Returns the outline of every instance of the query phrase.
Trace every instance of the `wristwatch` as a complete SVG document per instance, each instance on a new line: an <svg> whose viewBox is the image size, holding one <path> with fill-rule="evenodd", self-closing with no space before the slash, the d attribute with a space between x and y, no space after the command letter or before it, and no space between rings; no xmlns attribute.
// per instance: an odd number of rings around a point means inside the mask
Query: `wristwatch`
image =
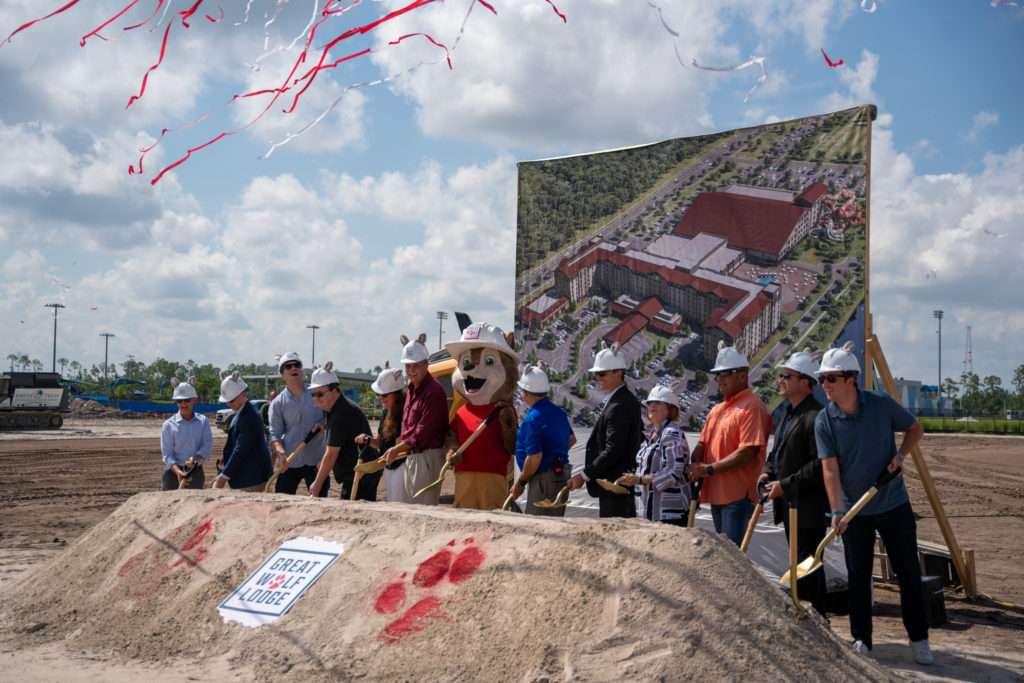
<svg viewBox="0 0 1024 683"><path fill-rule="evenodd" d="M714 468L713 464L708 464L705 468L705 473L706 477L711 477L714 472Z"/></svg>

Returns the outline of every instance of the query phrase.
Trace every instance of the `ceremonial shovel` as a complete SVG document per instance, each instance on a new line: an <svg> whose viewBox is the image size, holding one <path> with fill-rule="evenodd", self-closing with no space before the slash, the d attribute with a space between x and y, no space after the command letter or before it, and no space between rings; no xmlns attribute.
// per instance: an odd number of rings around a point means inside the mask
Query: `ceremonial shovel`
<svg viewBox="0 0 1024 683"><path fill-rule="evenodd" d="M564 507L567 503L570 491L568 484L560 490L553 501L546 499L538 502L534 504L536 507L546 509Z"/></svg>
<svg viewBox="0 0 1024 683"><path fill-rule="evenodd" d="M691 485L691 496L687 526L692 529L694 526L696 514L699 504L700 495L703 479L699 479L695 483Z"/></svg>
<svg viewBox="0 0 1024 683"><path fill-rule="evenodd" d="M304 438L302 442L288 455L284 463L277 468L267 482L264 492L268 493L273 491L280 474L287 470L291 464L303 450L308 443L313 440L322 429L322 425L316 424Z"/></svg>
<svg viewBox="0 0 1024 683"><path fill-rule="evenodd" d="M596 479L596 483L605 490L618 495L626 495L632 492L630 490L619 484L621 477L613 483L605 479Z"/></svg>
<svg viewBox="0 0 1024 683"><path fill-rule="evenodd" d="M190 482L190 478L194 471L201 466L198 462L192 459L190 465L184 470L183 475L179 481L179 489L185 489Z"/></svg>
<svg viewBox="0 0 1024 683"><path fill-rule="evenodd" d="M451 457L447 457L436 480L419 490L414 495L415 499L433 488L441 485L447 471L452 468L452 463L457 460L494 420L498 414L504 407L503 405L498 405L457 450Z"/></svg>
<svg viewBox="0 0 1024 683"><path fill-rule="evenodd" d="M362 464L362 457L369 443L369 438L360 448L357 457L357 463L354 469L355 472L350 496L350 500L356 500L359 483L364 473L358 469L359 465Z"/></svg>
<svg viewBox="0 0 1024 683"><path fill-rule="evenodd" d="M765 492L758 500L740 546L740 552L746 553L758 520L763 509L764 504L768 498L768 492Z"/></svg>
<svg viewBox="0 0 1024 683"><path fill-rule="evenodd" d="M842 518L842 522L848 524L872 499L877 493L880 488L900 474L901 467L891 472L886 468L876 481L875 485L868 489L846 514ZM820 569L823 565L822 559L825 548L837 535L836 528L832 527L819 544L814 555L806 558L796 566L797 578L801 579ZM784 585L790 585L790 571L787 571L779 581Z"/></svg>

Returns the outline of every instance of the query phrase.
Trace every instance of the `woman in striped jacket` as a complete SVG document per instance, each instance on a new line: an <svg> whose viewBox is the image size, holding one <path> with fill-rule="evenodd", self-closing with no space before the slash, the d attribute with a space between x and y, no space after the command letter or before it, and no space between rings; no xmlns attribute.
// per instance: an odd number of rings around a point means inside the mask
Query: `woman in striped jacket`
<svg viewBox="0 0 1024 683"><path fill-rule="evenodd" d="M650 433L636 455L637 465L635 473L624 475L619 481L628 486L633 486L636 499L637 517L657 522L663 522L681 526L686 526L690 497L690 490L685 474L690 461L690 452L682 431L677 424L679 413L678 401L674 393L666 387L658 385L654 387L644 402L651 425Z"/></svg>

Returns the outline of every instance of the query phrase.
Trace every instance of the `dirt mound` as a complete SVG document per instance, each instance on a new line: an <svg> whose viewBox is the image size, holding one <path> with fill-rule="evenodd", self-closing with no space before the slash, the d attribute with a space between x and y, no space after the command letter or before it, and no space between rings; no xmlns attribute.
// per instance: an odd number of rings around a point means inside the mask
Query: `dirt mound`
<svg viewBox="0 0 1024 683"><path fill-rule="evenodd" d="M72 398L69 403L68 408L71 415L78 417L117 417L121 416L121 411L117 409L103 404L94 400L84 400L76 398Z"/></svg>
<svg viewBox="0 0 1024 683"><path fill-rule="evenodd" d="M108 658L153 661L211 659L228 653L241 675L259 680L445 680L471 681L768 680L885 680L888 674L852 652L814 620L795 621L785 594L766 582L734 546L708 533L630 520L562 520L403 505L357 503L199 491L137 494L57 557L4 590L2 629L29 649L52 640ZM345 544L345 552L279 622L254 629L222 621L218 604L284 541L303 535Z"/></svg>

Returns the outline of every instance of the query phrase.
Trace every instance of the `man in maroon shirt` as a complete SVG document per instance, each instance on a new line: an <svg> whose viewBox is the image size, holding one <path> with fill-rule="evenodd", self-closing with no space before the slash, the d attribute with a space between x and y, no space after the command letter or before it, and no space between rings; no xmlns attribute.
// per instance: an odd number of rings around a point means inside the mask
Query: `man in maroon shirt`
<svg viewBox="0 0 1024 683"><path fill-rule="evenodd" d="M429 354L425 345L426 333L411 341L403 335L401 339L403 346L402 360L409 383L399 441L383 455L389 465L405 455L405 498L401 502L435 505L439 503L440 487L435 487L419 496L413 495L419 490L436 480L445 461L444 442L448 427L448 403L444 388L429 374L428 363Z"/></svg>

